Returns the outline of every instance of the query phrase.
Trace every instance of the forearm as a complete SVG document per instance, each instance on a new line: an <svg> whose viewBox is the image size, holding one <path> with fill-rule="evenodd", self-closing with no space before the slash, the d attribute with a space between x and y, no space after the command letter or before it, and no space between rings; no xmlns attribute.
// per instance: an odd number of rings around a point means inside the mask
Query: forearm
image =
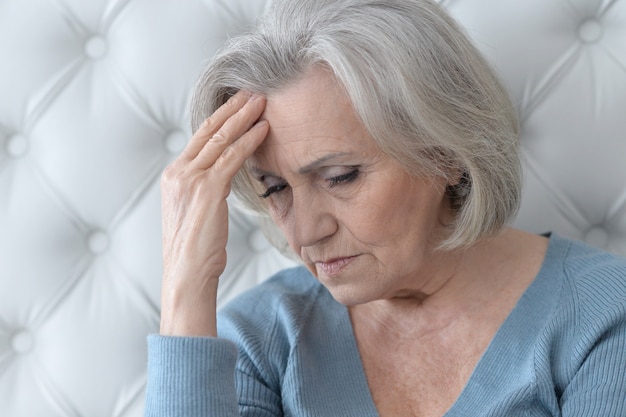
<svg viewBox="0 0 626 417"><path fill-rule="evenodd" d="M269 127L267 121L257 121L265 109L265 98L242 91L234 95L199 127L181 154L165 169L161 178L163 253L163 269L160 336L150 336L146 416L170 417L219 416L238 416L238 404L234 378L237 349L232 343L217 339L216 322L216 302L219 279L226 265L226 248L228 237L228 198L233 177L266 137Z"/></svg>

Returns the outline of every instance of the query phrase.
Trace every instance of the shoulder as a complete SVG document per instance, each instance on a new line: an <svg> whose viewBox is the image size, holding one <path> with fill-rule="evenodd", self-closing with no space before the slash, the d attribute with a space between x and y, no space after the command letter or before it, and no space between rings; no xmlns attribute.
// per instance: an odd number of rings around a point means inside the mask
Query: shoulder
<svg viewBox="0 0 626 417"><path fill-rule="evenodd" d="M296 342L302 327L314 305L321 303L329 303L332 299L325 289L305 267L296 267L280 271L262 283L236 297L223 307L218 313L218 337L229 339L236 343L240 349L249 351L259 349L266 351L272 350L268 344L273 344L276 349L284 350L283 354L287 353Z"/></svg>
<svg viewBox="0 0 626 417"><path fill-rule="evenodd" d="M223 319L246 316L263 316L267 319L282 309L297 305L300 312L304 306L315 301L317 295L323 288L317 279L303 266L281 270L260 284L244 292L232 300L219 311L219 317Z"/></svg>
<svg viewBox="0 0 626 417"><path fill-rule="evenodd" d="M565 414L565 410L585 409L598 411L593 415L607 415L599 410L623 404L623 396L626 391L626 377L622 370L626 359L626 259L578 241L553 235L546 262L552 266L547 269L555 275L550 278L562 288L556 291L556 284L543 298L552 300L557 305L544 329L544 338L537 343L535 365L543 368L539 375L548 375L556 386L545 392L561 394L559 401Z"/></svg>
<svg viewBox="0 0 626 417"><path fill-rule="evenodd" d="M575 321L575 331L581 342L594 343L619 328L623 330L626 323L626 258L605 251L588 245L582 242L553 235L554 247L558 250L552 250L552 262L560 268L563 279L563 290L560 302L563 312L568 312Z"/></svg>
<svg viewBox="0 0 626 417"><path fill-rule="evenodd" d="M563 272L566 276L570 284L574 287L581 302L599 302L604 305L613 301L624 307L626 299L626 258L605 251L588 245L580 241L567 239L556 236L557 244L561 246Z"/></svg>
<svg viewBox="0 0 626 417"><path fill-rule="evenodd" d="M264 282L235 298L218 312L218 337L233 342L237 347L239 352L237 366L238 374L261 379L268 386L275 387L279 386L303 334L314 338L323 331L323 326L311 326L309 318L313 316L325 323L333 320L333 311L337 309L338 304L328 292L305 267L298 267L282 270Z"/></svg>

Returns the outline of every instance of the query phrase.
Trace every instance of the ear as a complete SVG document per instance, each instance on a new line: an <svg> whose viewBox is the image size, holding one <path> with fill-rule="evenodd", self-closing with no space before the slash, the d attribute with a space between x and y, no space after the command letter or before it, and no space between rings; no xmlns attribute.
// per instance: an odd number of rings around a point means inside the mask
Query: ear
<svg viewBox="0 0 626 417"><path fill-rule="evenodd" d="M464 167L458 167L452 169L448 178L448 182L447 187L454 187L460 184L469 182L470 176L468 170Z"/></svg>
<svg viewBox="0 0 626 417"><path fill-rule="evenodd" d="M452 177L452 181L449 182L446 188L446 194L453 208L459 209L462 205L471 191L472 185L470 174L465 170L459 170L459 174Z"/></svg>

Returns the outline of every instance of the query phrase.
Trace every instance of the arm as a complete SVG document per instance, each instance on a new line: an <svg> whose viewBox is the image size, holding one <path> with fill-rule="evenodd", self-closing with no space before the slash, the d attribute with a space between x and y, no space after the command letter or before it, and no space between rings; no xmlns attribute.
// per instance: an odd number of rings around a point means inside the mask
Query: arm
<svg viewBox="0 0 626 417"><path fill-rule="evenodd" d="M182 416L187 417L206 417L210 416L229 417L273 417L282 416L282 400L278 386L272 379L267 367L258 367L247 353L245 345L240 347L241 354L235 344L225 339L193 337L170 337L151 335L148 339L149 358L145 416L156 417Z"/></svg>
<svg viewBox="0 0 626 417"><path fill-rule="evenodd" d="M590 296L581 291L579 295L583 305L579 323L579 334L582 340L571 351L574 360L580 364L561 397L562 417L626 416L626 271L622 271L623 275L614 281L615 285L605 291L594 291L594 295Z"/></svg>
<svg viewBox="0 0 626 417"><path fill-rule="evenodd" d="M226 200L230 192L232 179L249 157L265 138L269 127L266 121L255 122L263 112L265 105L265 98L239 92L207 119L194 135L180 156L164 171L161 182L162 199L163 273L161 307L161 334L171 336L204 336L217 337L216 324L216 302L218 281L226 266L226 246L228 235L228 208Z"/></svg>
<svg viewBox="0 0 626 417"><path fill-rule="evenodd" d="M163 251L164 267L162 289L160 335L149 336L148 380L145 415L162 417L227 416L239 416L238 403L234 379L237 348L231 342L217 339L216 318L216 301L218 281L226 265L226 246L228 235L228 210L226 199L230 192L232 178L268 134L268 122L256 122L265 107L265 98L239 92L220 108L198 129L181 155L165 170L161 180L163 229Z"/></svg>

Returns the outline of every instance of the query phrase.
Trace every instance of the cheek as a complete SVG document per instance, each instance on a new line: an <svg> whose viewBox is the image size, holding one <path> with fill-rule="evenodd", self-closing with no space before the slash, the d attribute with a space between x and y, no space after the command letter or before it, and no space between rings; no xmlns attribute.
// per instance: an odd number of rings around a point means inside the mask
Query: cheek
<svg viewBox="0 0 626 417"><path fill-rule="evenodd" d="M339 227L339 237L346 239L353 239L369 247L378 247L387 245L390 240L394 240L403 221L399 218L402 214L397 212L393 194L387 192L387 187L361 187L350 199L338 202L335 206L335 217Z"/></svg>
<svg viewBox="0 0 626 417"><path fill-rule="evenodd" d="M288 188L278 193L274 194L267 199L268 209L270 215L274 221L276 223L280 226L281 223L285 223L287 221L292 204L292 199L291 192L289 188Z"/></svg>
<svg viewBox="0 0 626 417"><path fill-rule="evenodd" d="M364 243L374 246L393 246L400 251L419 245L428 240L438 225L441 203L443 195L433 187L415 186L403 183L398 185L381 187L380 192L365 199L350 213L346 217L355 236Z"/></svg>
<svg viewBox="0 0 626 417"><path fill-rule="evenodd" d="M370 205L349 218L347 222L354 236L360 241L370 246L387 246L391 243L398 242L406 229L406 225L408 220L405 213L395 211L384 206L376 206Z"/></svg>
<svg viewBox="0 0 626 417"><path fill-rule="evenodd" d="M268 213L271 219L283 235L293 252L299 255L301 250L295 246L294 233L294 225L292 216L289 215L290 211L289 208L290 204L284 199L275 199L271 201L267 201L268 205Z"/></svg>

